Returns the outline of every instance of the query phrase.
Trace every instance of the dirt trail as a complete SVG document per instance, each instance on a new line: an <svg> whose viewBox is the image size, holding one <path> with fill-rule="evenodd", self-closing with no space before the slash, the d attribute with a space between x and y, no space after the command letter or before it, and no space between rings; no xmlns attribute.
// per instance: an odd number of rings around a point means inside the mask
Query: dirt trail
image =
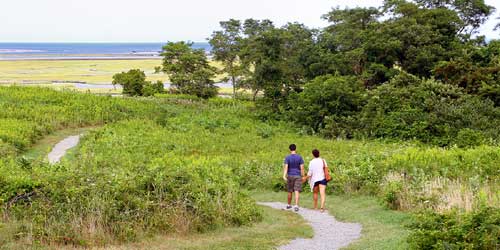
<svg viewBox="0 0 500 250"><path fill-rule="evenodd" d="M300 238L292 240L289 244L281 246L277 249L284 250L325 250L338 249L347 246L361 236L362 225L355 223L346 223L340 222L326 212L322 213L318 211L305 208L300 208L298 214L302 216L310 224L314 231L314 235L312 239L302 239ZM286 204L278 202L260 202L257 204L268 206L277 209L285 209Z"/></svg>
<svg viewBox="0 0 500 250"><path fill-rule="evenodd" d="M51 152L48 155L48 159L50 164L54 164L60 161L63 156L65 155L68 150L78 145L81 135L73 135L75 136L71 136L67 137L55 145Z"/></svg>

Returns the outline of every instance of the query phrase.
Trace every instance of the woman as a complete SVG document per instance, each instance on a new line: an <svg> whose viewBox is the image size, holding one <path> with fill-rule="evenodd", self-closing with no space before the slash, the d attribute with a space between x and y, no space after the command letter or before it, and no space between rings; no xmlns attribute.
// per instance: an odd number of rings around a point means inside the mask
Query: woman
<svg viewBox="0 0 500 250"><path fill-rule="evenodd" d="M314 159L309 162L309 168L307 176L309 180L310 185L313 192L314 209L317 209L318 197L318 192L321 197L321 204L320 211L323 212L325 211L326 188L327 184L327 180L325 175L325 171L327 171L327 166L325 160L319 157L321 152L315 148L312 152Z"/></svg>

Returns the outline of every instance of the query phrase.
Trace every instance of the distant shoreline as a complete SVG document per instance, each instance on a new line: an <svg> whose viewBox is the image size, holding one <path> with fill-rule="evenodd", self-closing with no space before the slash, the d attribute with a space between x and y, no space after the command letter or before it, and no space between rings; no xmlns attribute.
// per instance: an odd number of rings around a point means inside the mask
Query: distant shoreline
<svg viewBox="0 0 500 250"><path fill-rule="evenodd" d="M0 54L0 61L52 61L75 60L143 60L156 59L160 61L161 57L157 55L59 55L55 56L51 55L41 55L25 56L27 55L20 56L16 56Z"/></svg>
<svg viewBox="0 0 500 250"><path fill-rule="evenodd" d="M56 60L138 60L159 59L161 54L164 43L0 43L0 61L17 61ZM193 43L193 48L202 49L209 54L211 50L210 43Z"/></svg>

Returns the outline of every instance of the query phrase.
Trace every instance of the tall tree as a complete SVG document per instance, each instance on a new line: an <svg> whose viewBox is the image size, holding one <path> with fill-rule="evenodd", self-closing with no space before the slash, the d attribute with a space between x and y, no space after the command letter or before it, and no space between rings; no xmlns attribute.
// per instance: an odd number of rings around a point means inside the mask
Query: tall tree
<svg viewBox="0 0 500 250"><path fill-rule="evenodd" d="M263 103L271 105L271 110L275 113L280 113L284 107L285 109L288 96L293 92L301 92L301 87L307 80L307 74L309 65L313 64L311 58L309 58L310 53L314 48L314 40L315 32L301 24L295 23L290 23L280 28L274 27L271 22L266 20L260 21L249 19L244 22L244 31L245 37L241 54L241 60L246 69L247 76L244 81L251 86L254 91L262 90L264 94Z"/></svg>
<svg viewBox="0 0 500 250"><path fill-rule="evenodd" d="M239 55L241 65L243 70L244 78L241 82L241 85L247 88L252 89L253 93L253 100L255 101L257 94L264 89L265 82L261 81L255 74L257 65L262 63L261 47L258 46L259 40L262 34L274 29L275 27L271 20L262 20L248 19L243 22L243 32L244 38L241 43L242 46Z"/></svg>
<svg viewBox="0 0 500 250"><path fill-rule="evenodd" d="M392 18L387 23L386 29L388 36L397 37L401 43L400 52L398 55L401 66L404 70L412 74L425 77L430 77L432 70L439 61L446 61L456 55L460 48L461 44L459 34L461 27L461 23L457 13L452 10L445 8L428 9L420 8L412 3L403 3L397 7L391 12Z"/></svg>
<svg viewBox="0 0 500 250"><path fill-rule="evenodd" d="M212 47L212 51L215 60L222 62L223 66L222 72L227 74L231 80L233 88L233 99L236 99L236 89L239 87L240 79L243 74L243 64L240 63L239 59L239 55L242 45L242 26L239 20L231 19L228 21L219 22L222 30L213 32L209 42Z"/></svg>
<svg viewBox="0 0 500 250"><path fill-rule="evenodd" d="M214 84L213 78L214 79L216 71L215 67L211 66L208 61L205 51L202 49L192 49L192 43L180 42L168 42L163 48L163 52L160 54L164 57L163 60L162 71L168 75L174 87L181 93L195 95L204 98L209 98L217 95L217 88Z"/></svg>
<svg viewBox="0 0 500 250"><path fill-rule="evenodd" d="M471 35L477 32L479 28L489 17L493 13L495 9L493 6L488 5L482 0L416 0L416 2L427 8L445 8L450 9L456 12L460 18L462 22L459 32Z"/></svg>

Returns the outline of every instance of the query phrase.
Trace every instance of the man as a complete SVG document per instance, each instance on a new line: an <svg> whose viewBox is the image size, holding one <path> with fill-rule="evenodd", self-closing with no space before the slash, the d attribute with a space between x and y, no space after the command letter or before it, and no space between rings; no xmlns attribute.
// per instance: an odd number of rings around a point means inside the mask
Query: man
<svg viewBox="0 0 500 250"><path fill-rule="evenodd" d="M292 208L291 204L292 198L292 193L295 193L295 202L294 211L299 211L299 196L302 189L302 178L304 175L304 162L302 157L296 153L296 145L292 143L289 147L290 153L284 160L284 164L283 179L287 182L288 198L288 204L286 208L288 210Z"/></svg>

